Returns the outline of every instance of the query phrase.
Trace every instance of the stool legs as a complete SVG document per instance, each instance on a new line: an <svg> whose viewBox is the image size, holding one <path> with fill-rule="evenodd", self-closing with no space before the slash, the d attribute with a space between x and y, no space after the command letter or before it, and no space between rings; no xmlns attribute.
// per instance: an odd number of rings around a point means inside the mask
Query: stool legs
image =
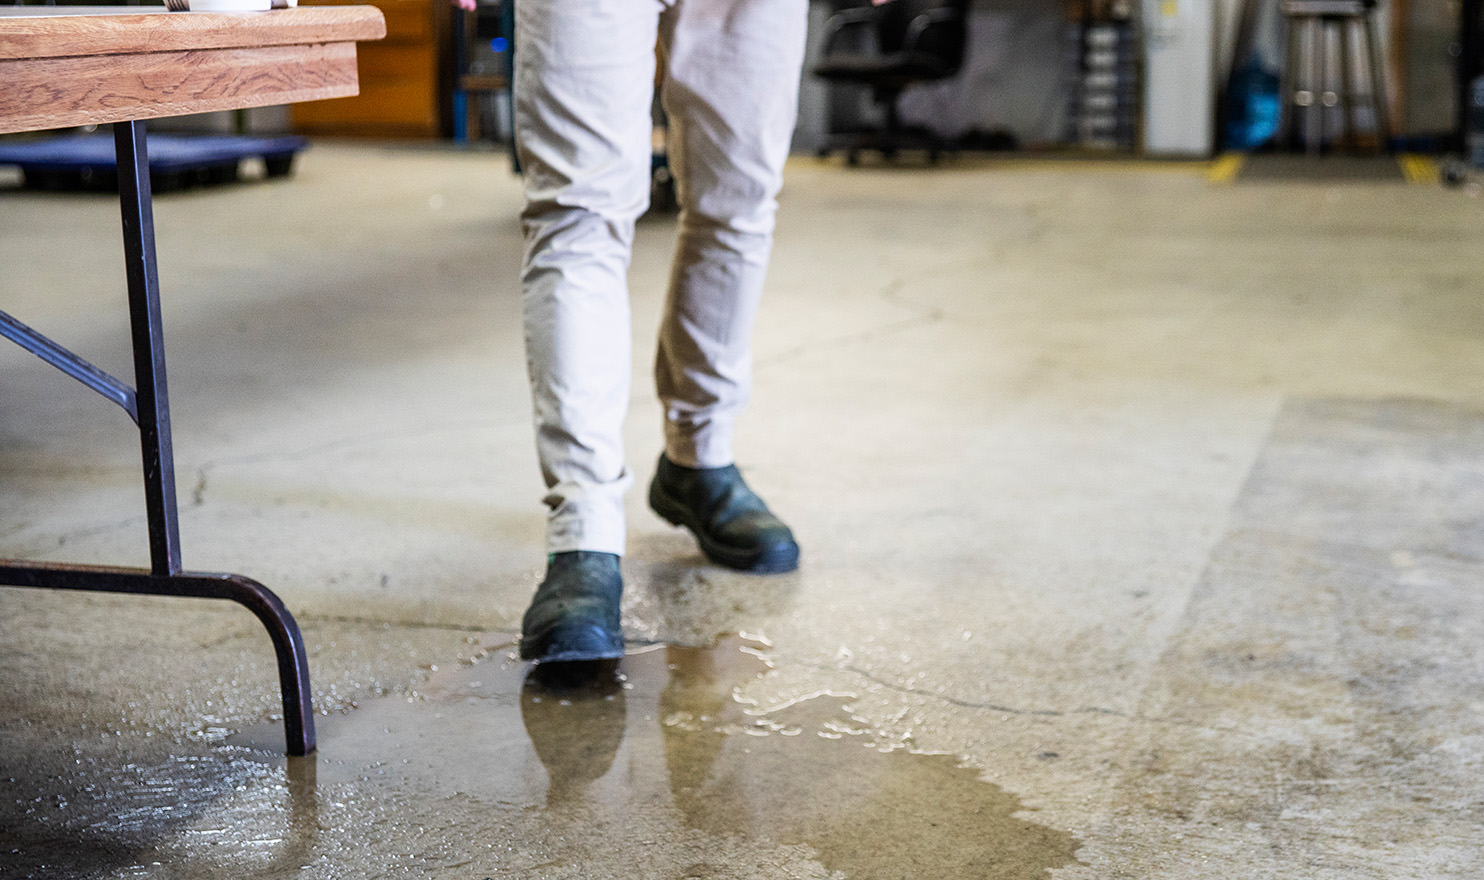
<svg viewBox="0 0 1484 880"><path fill-rule="evenodd" d="M1357 87L1356 75L1362 67L1366 66L1354 50L1354 46L1351 39L1354 21L1348 20L1338 20L1326 23L1331 37L1328 47L1333 50L1334 67L1332 80L1336 89L1331 100L1331 112L1336 121L1336 140L1342 144L1355 145L1358 140L1357 135L1360 130L1358 101L1362 96Z"/></svg>
<svg viewBox="0 0 1484 880"><path fill-rule="evenodd" d="M1323 141L1324 121L1322 98L1326 63L1323 21L1314 17L1304 22L1302 43L1303 49L1303 72L1299 94L1296 100L1304 110L1304 142L1308 153L1317 154Z"/></svg>
<svg viewBox="0 0 1484 880"><path fill-rule="evenodd" d="M1332 141L1344 145L1347 141L1352 142L1356 133L1350 111L1354 104L1355 93L1350 73L1353 68L1353 63L1346 40L1347 29L1345 20L1323 20L1322 29L1323 35L1325 88L1320 98L1328 124L1326 128L1333 131Z"/></svg>
<svg viewBox="0 0 1484 880"><path fill-rule="evenodd" d="M1370 15L1290 14L1281 87L1283 99L1279 137L1292 148L1301 144L1306 154L1319 155L1328 145L1356 146L1364 132L1374 136L1377 149L1384 149L1390 135L1388 107L1383 76L1384 67L1374 21Z"/></svg>
<svg viewBox="0 0 1484 880"><path fill-rule="evenodd" d="M1364 19L1362 31L1369 50L1367 59L1369 70L1367 81L1370 91L1374 128L1378 141L1378 148L1384 150L1389 142L1392 131L1388 88L1385 78L1385 62L1383 58L1374 17L1369 16Z"/></svg>

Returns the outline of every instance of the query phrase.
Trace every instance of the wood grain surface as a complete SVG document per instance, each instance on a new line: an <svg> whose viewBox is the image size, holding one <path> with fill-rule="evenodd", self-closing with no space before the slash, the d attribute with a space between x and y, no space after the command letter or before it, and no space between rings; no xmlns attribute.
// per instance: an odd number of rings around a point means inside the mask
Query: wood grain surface
<svg viewBox="0 0 1484 880"><path fill-rule="evenodd" d="M354 95L357 91L355 42L161 52L133 55L0 60L0 133L16 132L125 121Z"/></svg>
<svg viewBox="0 0 1484 880"><path fill-rule="evenodd" d="M265 12L231 13L197 12L160 14L44 15L45 7L37 7L37 15L0 15L0 59L20 59L131 54L322 43L380 39L387 31L381 11L367 5L284 9Z"/></svg>
<svg viewBox="0 0 1484 880"><path fill-rule="evenodd" d="M367 6L278 10L258 13L185 13L58 15L37 7L36 14L6 14L0 21L0 134L343 97L357 94L356 41L380 39L387 29L380 10Z"/></svg>

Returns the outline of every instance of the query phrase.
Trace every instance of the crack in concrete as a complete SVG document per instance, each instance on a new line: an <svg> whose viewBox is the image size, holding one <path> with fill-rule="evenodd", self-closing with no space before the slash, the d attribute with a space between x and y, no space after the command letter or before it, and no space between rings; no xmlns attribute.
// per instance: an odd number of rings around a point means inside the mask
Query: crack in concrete
<svg viewBox="0 0 1484 880"><path fill-rule="evenodd" d="M878 290L875 296L894 306L917 313L911 317L868 328L862 331L834 338L807 342L756 362L755 370L786 363L819 349L842 348L887 337L916 328L941 323L949 317L951 311L939 306L927 306L903 297L907 287L907 280L895 276ZM1004 254L997 253L988 259L982 258L937 267L933 270L917 272L913 277L913 282L973 270L978 267L1004 262ZM1011 245L1004 245L1005 254L1010 253Z"/></svg>
<svg viewBox="0 0 1484 880"><path fill-rule="evenodd" d="M899 295L907 284L902 278L892 278L875 295L891 304L919 313L912 317L869 328L859 332L829 339L809 341L756 362L755 369L769 368L792 361L818 350L841 348L890 336L909 330L938 323L946 318L947 312L938 308L926 308L901 299Z"/></svg>
<svg viewBox="0 0 1484 880"><path fill-rule="evenodd" d="M21 535L34 526L33 522L29 520L22 520L0 528L0 541L3 541L15 535Z"/></svg>
<svg viewBox="0 0 1484 880"><path fill-rule="evenodd" d="M23 551L13 558L24 559L34 557L45 552L44 548L66 546L69 541L91 538L138 526L147 526L148 515L136 515L106 523L76 529L44 537L22 538L23 546L29 546L36 549L28 552ZM19 530L4 536L9 538L12 534L19 537Z"/></svg>
<svg viewBox="0 0 1484 880"><path fill-rule="evenodd" d="M368 626L406 629L480 633L489 632L489 627L483 626L427 621L388 620L375 618L346 615L329 615L308 613L294 616L302 624L314 623L318 624L329 623L337 623Z"/></svg>
<svg viewBox="0 0 1484 880"><path fill-rule="evenodd" d="M1086 707L1068 710L1043 710L1018 708L995 703L973 701L942 693L937 693L892 682L854 665L832 666L805 663L801 664L822 671L847 671L894 691L926 697L964 708L978 709L1022 716L1062 717L1081 714L1097 714L1123 718L1133 718L1129 714L1104 707Z"/></svg>
<svg viewBox="0 0 1484 880"><path fill-rule="evenodd" d="M401 440L476 429L493 430L515 427L519 423L514 419L466 419L446 422L435 426L424 425L374 433L356 433L333 438L320 443L295 450L252 453L207 460L196 468L196 482L192 494L191 507L203 507L211 472L220 467L269 463L289 463L305 461L324 454L373 445L391 440Z"/></svg>
<svg viewBox="0 0 1484 880"><path fill-rule="evenodd" d="M819 664L801 663L806 667L822 671L844 671L852 673L896 692L921 696L964 708L998 712L1011 715L1041 717L1067 717L1077 715L1101 715L1135 721L1204 731L1214 733L1231 733L1241 730L1237 725L1215 726L1121 711L1104 707L1090 706L1067 710L1044 710L1019 708L995 703L974 701L903 685L886 680L854 665L834 666Z"/></svg>

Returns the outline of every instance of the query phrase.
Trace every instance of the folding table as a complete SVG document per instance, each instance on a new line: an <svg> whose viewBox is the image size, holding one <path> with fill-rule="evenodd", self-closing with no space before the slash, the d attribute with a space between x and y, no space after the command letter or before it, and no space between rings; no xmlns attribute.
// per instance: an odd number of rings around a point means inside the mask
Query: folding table
<svg viewBox="0 0 1484 880"><path fill-rule="evenodd" d="M149 570L0 560L0 586L9 586L228 599L248 607L266 626L277 653L288 753L301 756L315 750L315 738L306 653L298 627L282 601L265 586L240 575L185 571L181 559L148 159L143 119L346 96L357 93L356 41L383 38L386 23L374 7L319 7L251 13L168 12L162 7L0 7L0 134L112 122L114 126L135 369L134 386L112 376L2 311L0 333L123 408L139 427L151 561Z"/></svg>

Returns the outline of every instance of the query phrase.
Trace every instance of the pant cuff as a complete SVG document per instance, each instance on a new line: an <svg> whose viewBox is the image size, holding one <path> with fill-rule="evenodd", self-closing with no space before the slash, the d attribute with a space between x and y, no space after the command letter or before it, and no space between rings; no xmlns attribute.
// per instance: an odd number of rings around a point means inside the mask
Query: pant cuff
<svg viewBox="0 0 1484 880"><path fill-rule="evenodd" d="M713 468L729 466L735 462L731 439L731 425L721 426L714 422L701 427L691 427L667 421L665 425L665 454L673 463L690 468Z"/></svg>
<svg viewBox="0 0 1484 880"><path fill-rule="evenodd" d="M616 487L604 487L613 491L600 493L584 492L569 484L557 488L566 490L563 496L549 495L546 502L552 506L547 521L547 553L578 551L602 552L623 555L625 551L626 522L623 501L623 490L631 481L626 474Z"/></svg>

